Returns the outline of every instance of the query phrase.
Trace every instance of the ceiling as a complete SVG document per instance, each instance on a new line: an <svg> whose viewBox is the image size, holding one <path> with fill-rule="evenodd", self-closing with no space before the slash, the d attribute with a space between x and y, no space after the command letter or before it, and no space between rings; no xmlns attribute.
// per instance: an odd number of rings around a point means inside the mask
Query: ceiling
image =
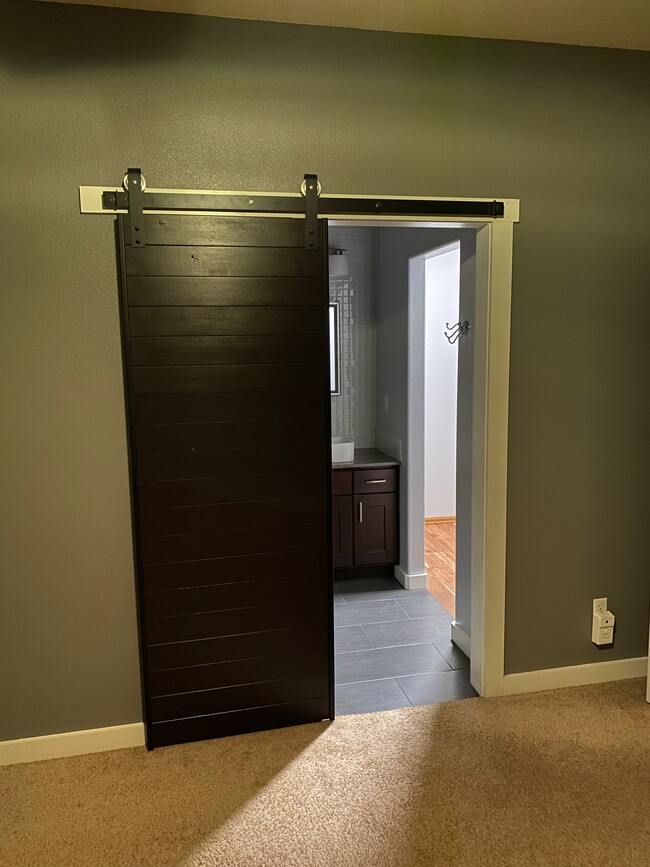
<svg viewBox="0 0 650 867"><path fill-rule="evenodd" d="M498 0L55 0L55 2L80 2L86 5L97 5L234 18L373 30L544 42L643 50L650 51L650 0Z"/></svg>

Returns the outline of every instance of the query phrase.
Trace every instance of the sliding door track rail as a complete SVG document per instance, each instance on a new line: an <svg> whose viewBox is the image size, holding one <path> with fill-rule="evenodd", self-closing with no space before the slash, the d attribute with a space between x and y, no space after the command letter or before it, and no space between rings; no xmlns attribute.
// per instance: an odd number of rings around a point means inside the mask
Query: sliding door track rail
<svg viewBox="0 0 650 867"><path fill-rule="evenodd" d="M306 174L299 191L292 193L255 192L167 189L147 189L143 182L139 190L135 183L141 176L140 169L128 169L123 186L127 188L83 186L79 188L81 213L112 214L129 212L135 218L142 214L246 214L260 216L306 217L310 224L318 218L388 219L443 220L503 220L514 223L519 217L517 200L444 198L341 195L323 194L316 175ZM305 246L309 246L309 234L307 230ZM144 245L145 239L141 234L140 245Z"/></svg>
<svg viewBox="0 0 650 867"><path fill-rule="evenodd" d="M387 216L414 215L434 217L438 216L499 218L504 216L504 201L478 201L452 200L326 197L322 196L318 198L318 217L325 217L343 214L358 216L381 214ZM260 194L256 195L219 193L144 191L142 195L142 208L145 213L154 211L171 212L177 211L240 212L263 214L275 213L305 215L304 198L297 196ZM102 206L105 211L126 211L130 208L127 192L109 189L102 192Z"/></svg>

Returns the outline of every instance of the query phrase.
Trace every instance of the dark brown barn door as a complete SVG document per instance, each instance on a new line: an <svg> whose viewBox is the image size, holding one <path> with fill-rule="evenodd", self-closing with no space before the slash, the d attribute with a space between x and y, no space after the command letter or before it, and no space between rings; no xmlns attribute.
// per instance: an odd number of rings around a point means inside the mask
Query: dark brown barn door
<svg viewBox="0 0 650 867"><path fill-rule="evenodd" d="M144 218L145 247L131 246L128 217L119 217L123 341L128 412L147 743L149 747L315 721L332 717L331 464L327 321L326 226L319 222L319 250L305 250L304 219L147 214Z"/></svg>

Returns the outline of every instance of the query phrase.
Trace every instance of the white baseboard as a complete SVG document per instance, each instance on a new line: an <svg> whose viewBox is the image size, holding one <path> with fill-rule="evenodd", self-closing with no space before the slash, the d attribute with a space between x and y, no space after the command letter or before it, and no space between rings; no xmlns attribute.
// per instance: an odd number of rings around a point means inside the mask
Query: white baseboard
<svg viewBox="0 0 650 867"><path fill-rule="evenodd" d="M503 677L504 694L514 694L612 681L646 676L648 667L648 657L638 657L587 664L509 674Z"/></svg>
<svg viewBox="0 0 650 867"><path fill-rule="evenodd" d="M144 723L133 723L124 725L60 733L43 736L12 740L0 741L0 765L6 765L72 756L145 745Z"/></svg>
<svg viewBox="0 0 650 867"><path fill-rule="evenodd" d="M451 622L451 640L466 656L470 657L470 645L471 647L470 636L454 621Z"/></svg>
<svg viewBox="0 0 650 867"><path fill-rule="evenodd" d="M427 573L407 574L399 566L395 566L394 573L396 578L407 590L426 589Z"/></svg>

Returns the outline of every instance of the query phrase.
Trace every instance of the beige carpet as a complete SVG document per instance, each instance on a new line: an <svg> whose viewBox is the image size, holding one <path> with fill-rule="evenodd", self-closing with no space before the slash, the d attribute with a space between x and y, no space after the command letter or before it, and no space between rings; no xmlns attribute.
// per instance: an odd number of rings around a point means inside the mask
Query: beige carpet
<svg viewBox="0 0 650 867"><path fill-rule="evenodd" d="M393 867L397 865L568 865L650 865L650 707L644 700L644 683L635 680L499 699L473 700L338 719L335 723L313 725L157 750L149 754L141 748L0 768L0 864L4 867L137 867L240 867L310 867Z"/></svg>

